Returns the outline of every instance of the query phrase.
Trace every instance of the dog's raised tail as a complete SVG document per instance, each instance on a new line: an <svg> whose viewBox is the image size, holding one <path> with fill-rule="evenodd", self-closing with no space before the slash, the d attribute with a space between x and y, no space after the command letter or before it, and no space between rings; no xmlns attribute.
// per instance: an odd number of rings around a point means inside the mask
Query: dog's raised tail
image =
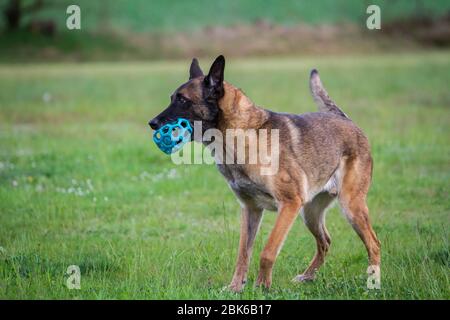
<svg viewBox="0 0 450 320"><path fill-rule="evenodd" d="M327 112L332 113L348 118L346 114L339 108L329 96L322 83L320 79L318 71L316 69L312 69L310 75L310 87L311 93L315 101L319 108L319 112Z"/></svg>

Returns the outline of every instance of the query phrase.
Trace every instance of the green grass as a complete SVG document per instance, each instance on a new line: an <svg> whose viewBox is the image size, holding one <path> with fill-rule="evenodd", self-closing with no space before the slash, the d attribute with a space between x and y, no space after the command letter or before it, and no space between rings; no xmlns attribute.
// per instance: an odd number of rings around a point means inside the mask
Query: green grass
<svg viewBox="0 0 450 320"><path fill-rule="evenodd" d="M386 0L361 1L357 0L323 0L319 1L297 0L284 0L282 4L276 0L267 0L263 2L258 0L233 0L223 1L193 0L189 1L179 0L168 1L158 0L117 0L113 1L103 0L94 1L86 0L60 0L56 1L47 1L51 5L31 16L25 17L25 21L31 18L53 18L62 29L65 25L66 15L65 11L68 5L75 4L80 6L82 14L82 28L93 30L105 28L122 29L133 31L168 31L191 30L213 25L247 24L263 19L276 23L286 25L299 23L318 24L330 24L344 22L361 22L366 20L366 9L369 4L376 4L380 6L383 21L414 15L429 15L433 16L445 14L450 8L450 3L445 0L423 1L398 0L394 1ZM0 8L4 6L9 0L0 0ZM33 2L29 0L23 3Z"/></svg>
<svg viewBox="0 0 450 320"><path fill-rule="evenodd" d="M275 266L272 289L268 293L252 288L258 269L258 256L273 225L275 213L266 213L253 255L248 286L240 296L220 291L232 278L239 234L239 206L223 179L212 165L175 166L153 143L146 122L168 104L168 95L187 78L189 61L144 63L0 65L0 298L95 299L231 298L306 299L449 299L450 137L450 61L448 52L337 58L305 58L246 60L227 60L226 79L243 89L256 103L275 110L299 113L316 110L308 91L308 69L317 67L330 94L351 118L363 128L371 141L375 163L373 184L368 199L374 227L382 243L382 291L366 290L366 252L360 240L336 208L330 210L327 220L333 243L326 263L314 283L294 284L289 281L306 267L315 250L313 237L299 220L291 231ZM65 271L70 264L81 267L81 290L67 290ZM204 68L212 61L200 61Z"/></svg>

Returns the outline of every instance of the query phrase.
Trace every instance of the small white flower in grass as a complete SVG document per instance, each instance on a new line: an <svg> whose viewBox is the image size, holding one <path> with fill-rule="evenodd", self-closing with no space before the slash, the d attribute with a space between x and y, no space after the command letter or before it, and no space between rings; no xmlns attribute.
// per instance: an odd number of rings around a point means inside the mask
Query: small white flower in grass
<svg viewBox="0 0 450 320"><path fill-rule="evenodd" d="M18 182L15 180L12 181L12 186L15 187L19 186L18 185Z"/></svg>
<svg viewBox="0 0 450 320"><path fill-rule="evenodd" d="M44 189L42 185L40 184L36 185L35 191L36 190L38 192L42 192Z"/></svg>
<svg viewBox="0 0 450 320"><path fill-rule="evenodd" d="M140 175L139 177L141 180L145 180L151 177L151 176L147 171L143 171Z"/></svg>
<svg viewBox="0 0 450 320"><path fill-rule="evenodd" d="M33 151L31 149L21 148L16 150L16 154L18 157L29 156L33 154Z"/></svg>
<svg viewBox="0 0 450 320"><path fill-rule="evenodd" d="M159 173L155 175L154 175L152 179L153 182L157 182L164 178L164 177L163 173Z"/></svg>
<svg viewBox="0 0 450 320"><path fill-rule="evenodd" d="M75 194L79 196L84 196L84 193L81 187L79 187L75 190Z"/></svg>
<svg viewBox="0 0 450 320"><path fill-rule="evenodd" d="M167 178L170 179L176 179L178 177L178 173L176 169L171 169L167 174Z"/></svg>
<svg viewBox="0 0 450 320"><path fill-rule="evenodd" d="M87 179L86 183L89 190L92 191L94 190L91 179Z"/></svg>
<svg viewBox="0 0 450 320"><path fill-rule="evenodd" d="M5 170L12 169L14 168L14 164L8 161L4 162L0 162L0 170Z"/></svg>
<svg viewBox="0 0 450 320"><path fill-rule="evenodd" d="M44 92L43 96L42 97L42 98L45 104L46 103L50 103L52 99L52 95L48 92Z"/></svg>

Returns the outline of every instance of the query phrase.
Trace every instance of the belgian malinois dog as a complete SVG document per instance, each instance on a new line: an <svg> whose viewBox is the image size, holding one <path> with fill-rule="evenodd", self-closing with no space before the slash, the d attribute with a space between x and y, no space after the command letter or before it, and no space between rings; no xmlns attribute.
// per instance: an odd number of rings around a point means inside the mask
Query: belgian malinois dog
<svg viewBox="0 0 450 320"><path fill-rule="evenodd" d="M155 131L165 123L181 118L191 121L202 121L202 131L213 128L224 132L230 128L279 130L279 169L273 175L261 175L258 164L217 164L218 168L239 200L242 209L240 239L236 267L229 289L236 292L241 291L246 281L253 244L265 209L279 212L277 218L266 245L260 256L260 267L256 285L270 288L272 280L272 270L278 254L289 231L300 212L307 227L316 239L317 251L309 266L303 273L295 277L293 281L304 281L313 280L316 272L323 263L331 242L325 223L325 210L336 198L344 214L366 247L370 266L380 267L380 244L370 224L366 198L371 182L373 164L368 140L362 131L328 96L315 69L310 73L310 89L319 111L300 115L273 112L257 106L240 90L224 80L225 58L219 55L213 63L208 74L204 76L196 58L191 63L189 80L172 93L170 105L161 113L148 123ZM249 139L247 146L254 142Z"/></svg>

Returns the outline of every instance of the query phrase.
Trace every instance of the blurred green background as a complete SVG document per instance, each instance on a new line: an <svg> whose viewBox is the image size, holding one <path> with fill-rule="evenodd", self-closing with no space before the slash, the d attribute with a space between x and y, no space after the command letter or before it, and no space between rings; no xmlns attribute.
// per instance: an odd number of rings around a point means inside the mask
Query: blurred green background
<svg viewBox="0 0 450 320"><path fill-rule="evenodd" d="M0 298L15 299L219 299L450 299L449 263L450 181L450 52L449 1L359 1L355 0L297 1L184 1L0 0ZM247 287L239 296L221 289L231 281L239 237L239 204L213 165L177 166L153 144L147 122L167 105L174 89L187 80L190 60L197 55L205 72L218 54L226 55L225 79L243 90L257 104L276 111L303 113L318 110L309 94L308 77L311 68L318 68L328 93L365 132L371 143L374 160L373 184L368 196L371 219L382 245L382 290L367 290L367 257L365 247L336 207L331 209L326 220L333 242L326 262L314 283L294 284L289 280L306 268L315 251L315 241L301 221L296 222L276 263L272 290L266 292L252 288L258 271L259 254L275 221L275 213L267 213L256 241ZM68 31L65 26L67 4L78 4L81 8L81 30ZM380 4L382 30L366 30L367 4ZM81 270L81 290L69 290L66 286L68 265L78 265ZM18 4L20 18L16 27L7 27L8 12Z"/></svg>
<svg viewBox="0 0 450 320"><path fill-rule="evenodd" d="M193 56L209 56L219 52L232 56L253 56L363 52L406 50L435 47L448 47L450 40L450 0L427 1L421 0L378 0L374 1L342 0L303 1L299 0L269 1L245 0L217 1L195 0L191 1L101 0L92 1L86 0L71 1L65 0L0 0L0 24L3 28L0 34L0 61L61 60L136 60L186 58ZM366 29L367 9L369 4L378 4L381 10L382 31L370 31ZM66 9L69 4L78 4L81 9L81 30L69 31L66 27Z"/></svg>
<svg viewBox="0 0 450 320"><path fill-rule="evenodd" d="M263 19L277 24L290 25L298 23L315 24L331 24L339 22L360 22L365 20L365 10L370 3L378 5L382 8L384 21L414 16L437 16L445 14L450 8L450 2L443 0L428 1L420 0L376 0L372 1L350 0L333 0L311 1L286 0L281 2L276 0L259 1L255 0L240 0L218 1L198 0L186 1L180 0L166 1L158 0L154 1L142 0L117 0L113 1L103 0L80 0L76 1L66 0L42 0L40 8L24 18L24 24L34 19L52 19L62 27L65 23L64 9L71 4L77 4L83 9L83 28L90 31L95 31L103 28L118 29L124 29L132 32L193 30L208 26L220 25L247 24ZM25 8L39 1L33 0L22 0L21 5ZM1 3L4 8L12 0L2 0Z"/></svg>

